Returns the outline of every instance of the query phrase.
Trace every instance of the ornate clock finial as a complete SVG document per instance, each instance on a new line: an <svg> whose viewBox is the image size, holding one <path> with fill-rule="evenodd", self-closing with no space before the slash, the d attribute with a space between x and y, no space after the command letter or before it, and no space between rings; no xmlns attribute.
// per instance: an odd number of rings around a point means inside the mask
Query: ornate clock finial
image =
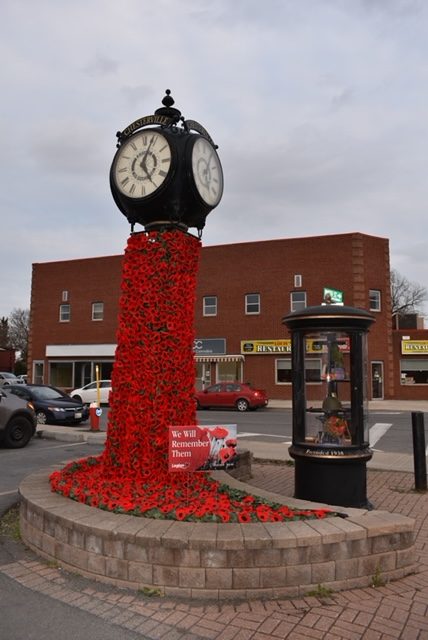
<svg viewBox="0 0 428 640"><path fill-rule="evenodd" d="M175 102L173 98L169 89L166 89L166 96L162 99L162 103L164 106L156 110L155 113L157 115L161 115L165 116L173 118L177 123L181 116L181 112L177 109L172 106Z"/></svg>

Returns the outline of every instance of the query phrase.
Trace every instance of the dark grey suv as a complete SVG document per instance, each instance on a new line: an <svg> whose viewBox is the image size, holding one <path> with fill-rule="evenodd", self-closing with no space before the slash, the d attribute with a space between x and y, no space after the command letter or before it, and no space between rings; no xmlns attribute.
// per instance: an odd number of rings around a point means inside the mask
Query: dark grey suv
<svg viewBox="0 0 428 640"><path fill-rule="evenodd" d="M0 443L9 448L21 448L27 445L35 432L37 423L34 408L32 404L4 390L0 390Z"/></svg>

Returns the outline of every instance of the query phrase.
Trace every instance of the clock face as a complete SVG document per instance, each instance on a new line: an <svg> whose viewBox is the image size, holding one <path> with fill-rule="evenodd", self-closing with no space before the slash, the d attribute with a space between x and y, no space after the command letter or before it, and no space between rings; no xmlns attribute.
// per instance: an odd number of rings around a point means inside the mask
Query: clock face
<svg viewBox="0 0 428 640"><path fill-rule="evenodd" d="M194 144L192 150L192 168L193 176L198 193L204 202L208 205L213 207L217 205L222 197L223 189L223 174L219 158L214 148L209 141L202 137L199 137Z"/></svg>
<svg viewBox="0 0 428 640"><path fill-rule="evenodd" d="M152 194L161 187L168 175L171 165L171 149L167 139L160 132L153 130L145 130L135 134L121 146L117 154L113 173L113 177L117 187L122 194L131 198L143 198Z"/></svg>

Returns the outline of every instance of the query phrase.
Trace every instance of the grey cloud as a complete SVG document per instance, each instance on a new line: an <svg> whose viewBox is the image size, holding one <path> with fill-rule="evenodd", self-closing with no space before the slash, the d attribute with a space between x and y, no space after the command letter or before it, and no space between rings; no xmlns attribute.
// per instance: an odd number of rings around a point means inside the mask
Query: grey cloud
<svg viewBox="0 0 428 640"><path fill-rule="evenodd" d="M107 76L112 76L117 75L120 68L120 65L118 61L112 59L107 56L98 55L91 60L83 70L84 73L92 77Z"/></svg>

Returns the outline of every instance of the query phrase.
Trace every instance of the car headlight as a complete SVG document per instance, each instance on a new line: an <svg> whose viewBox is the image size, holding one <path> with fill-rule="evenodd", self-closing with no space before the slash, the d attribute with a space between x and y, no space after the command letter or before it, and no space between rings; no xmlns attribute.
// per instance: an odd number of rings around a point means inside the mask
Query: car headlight
<svg viewBox="0 0 428 640"><path fill-rule="evenodd" d="M55 412L64 412L65 410L64 408L52 407L48 407L48 410Z"/></svg>

